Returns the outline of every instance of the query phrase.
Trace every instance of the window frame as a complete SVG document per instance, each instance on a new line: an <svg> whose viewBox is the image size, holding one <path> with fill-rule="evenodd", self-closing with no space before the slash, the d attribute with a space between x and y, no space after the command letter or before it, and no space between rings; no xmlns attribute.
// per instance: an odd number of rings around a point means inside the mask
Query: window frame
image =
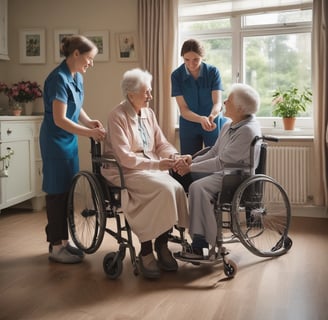
<svg viewBox="0 0 328 320"><path fill-rule="evenodd" d="M244 13L228 14L223 15L219 13L204 14L195 16L179 16L179 43L181 47L183 41L188 38L193 37L201 41L216 38L227 37L231 37L232 45L232 61L237 62L232 64L232 82L243 82L244 78L243 49L243 42L245 37L254 36L282 35L285 34L310 33L312 36L312 22L289 23L283 24L284 23L250 26L243 26L244 15L261 14L258 9ZM263 134L270 134L282 136L313 136L314 123L313 122L313 117L297 117L297 128L294 132L290 132L283 130L282 119L279 117L257 117L262 127ZM180 23L187 22L193 22L209 20L225 19L230 18L231 29L221 29L205 30L189 32L181 32ZM265 10L265 13L272 12L290 11L294 9L303 9L312 10L312 4L308 4L305 9L304 6L284 8L272 8L269 10Z"/></svg>

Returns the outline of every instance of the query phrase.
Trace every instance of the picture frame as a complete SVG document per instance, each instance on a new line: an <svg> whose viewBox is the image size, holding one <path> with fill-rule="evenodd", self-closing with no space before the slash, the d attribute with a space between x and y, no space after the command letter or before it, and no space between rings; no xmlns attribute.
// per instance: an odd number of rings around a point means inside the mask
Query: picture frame
<svg viewBox="0 0 328 320"><path fill-rule="evenodd" d="M46 55L45 50L46 52L45 39L45 29L41 28L32 28L30 29L21 29L19 32L19 41L20 55L19 60L21 64L44 64L46 61Z"/></svg>
<svg viewBox="0 0 328 320"><path fill-rule="evenodd" d="M109 59L109 31L105 30L100 30L102 31L87 31L82 34L92 41L97 45L98 49L98 53L95 58L94 60L97 61L108 61Z"/></svg>
<svg viewBox="0 0 328 320"><path fill-rule="evenodd" d="M116 47L117 57L118 61L125 62L134 61L138 61L138 41L137 36L135 32L126 32L122 33L117 33L116 36Z"/></svg>
<svg viewBox="0 0 328 320"><path fill-rule="evenodd" d="M78 34L79 30L77 29L58 29L54 30L54 59L56 63L57 63L61 62L64 58L64 57L60 52L60 47L62 39L66 36L69 36Z"/></svg>

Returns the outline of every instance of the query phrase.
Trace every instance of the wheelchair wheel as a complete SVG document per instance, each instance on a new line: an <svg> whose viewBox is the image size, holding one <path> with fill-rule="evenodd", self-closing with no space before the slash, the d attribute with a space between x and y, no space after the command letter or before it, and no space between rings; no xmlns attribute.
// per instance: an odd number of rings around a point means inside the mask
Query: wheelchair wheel
<svg viewBox="0 0 328 320"><path fill-rule="evenodd" d="M106 225L105 202L101 186L94 174L86 171L81 171L74 177L69 194L68 203L68 220L69 228L72 239L77 247L87 253L94 253L99 247L103 239Z"/></svg>
<svg viewBox="0 0 328 320"><path fill-rule="evenodd" d="M249 178L240 185L234 195L232 206L232 216L234 229L240 241L249 251L258 256L263 257L270 257L279 256L286 253L292 247L292 242L288 235L291 216L291 209L288 197L284 189L271 177L259 174Z"/></svg>
<svg viewBox="0 0 328 320"><path fill-rule="evenodd" d="M235 276L237 272L237 265L234 261L230 260L227 260L224 264L224 271L225 275L229 278L231 278Z"/></svg>
<svg viewBox="0 0 328 320"><path fill-rule="evenodd" d="M122 258L119 253L112 252L107 254L104 258L103 263L103 267L104 271L108 277L109 279L114 280L118 278L121 274L123 269L123 265Z"/></svg>

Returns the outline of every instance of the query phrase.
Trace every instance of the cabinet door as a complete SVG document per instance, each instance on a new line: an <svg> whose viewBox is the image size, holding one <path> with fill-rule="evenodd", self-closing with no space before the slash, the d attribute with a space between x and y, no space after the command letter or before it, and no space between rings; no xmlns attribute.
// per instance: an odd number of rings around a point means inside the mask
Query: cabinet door
<svg viewBox="0 0 328 320"><path fill-rule="evenodd" d="M29 139L25 140L19 140L21 141L4 142L0 144L1 154L5 154L8 147L15 151L10 160L10 165L8 169L8 177L1 177L1 202L0 209L26 200L34 196L35 182L34 176L35 176L34 156L30 153L34 150L34 146L31 145L33 140Z"/></svg>

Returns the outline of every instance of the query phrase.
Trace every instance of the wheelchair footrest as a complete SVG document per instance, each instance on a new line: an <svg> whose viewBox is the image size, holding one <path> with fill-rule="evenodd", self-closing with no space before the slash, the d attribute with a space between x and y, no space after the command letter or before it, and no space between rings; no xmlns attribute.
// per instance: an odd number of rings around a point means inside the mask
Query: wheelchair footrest
<svg viewBox="0 0 328 320"><path fill-rule="evenodd" d="M230 253L224 249L226 248L222 248L220 253L216 252L211 253L207 256L203 256L195 254L190 252L186 252L182 251L183 252L176 252L173 254L176 259L181 261L188 262L195 264L218 264L223 263L223 257Z"/></svg>
<svg viewBox="0 0 328 320"><path fill-rule="evenodd" d="M170 234L169 235L168 242L169 240L169 242L181 244L182 241L180 237Z"/></svg>

